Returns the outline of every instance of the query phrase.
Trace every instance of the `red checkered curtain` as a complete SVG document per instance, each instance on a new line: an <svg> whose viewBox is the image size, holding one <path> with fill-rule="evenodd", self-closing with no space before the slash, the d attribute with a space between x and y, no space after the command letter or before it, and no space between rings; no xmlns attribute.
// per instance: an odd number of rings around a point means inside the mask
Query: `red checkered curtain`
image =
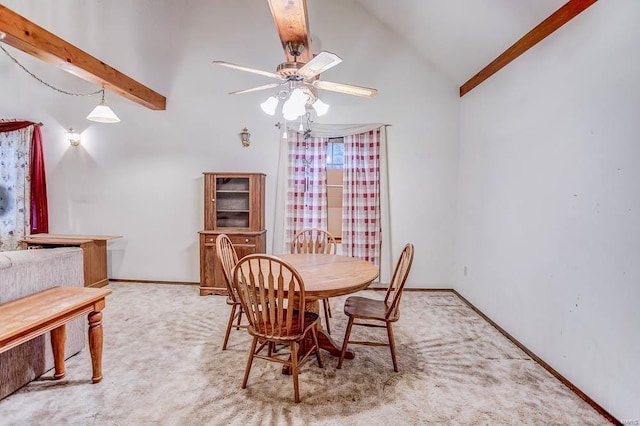
<svg viewBox="0 0 640 426"><path fill-rule="evenodd" d="M297 232L305 228L314 227L325 229L327 217L326 174L326 155L328 142L328 138L311 137L301 133L288 131L288 179L285 214L285 237L284 244L287 248Z"/></svg>
<svg viewBox="0 0 640 426"><path fill-rule="evenodd" d="M380 201L380 128L363 133L344 137L343 218L342 243L343 254L364 259L380 267L381 218Z"/></svg>

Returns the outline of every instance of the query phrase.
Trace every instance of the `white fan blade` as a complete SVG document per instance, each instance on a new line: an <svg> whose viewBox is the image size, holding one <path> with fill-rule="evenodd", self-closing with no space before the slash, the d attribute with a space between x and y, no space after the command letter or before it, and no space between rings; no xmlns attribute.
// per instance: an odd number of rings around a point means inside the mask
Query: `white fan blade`
<svg viewBox="0 0 640 426"><path fill-rule="evenodd" d="M376 89L346 84L332 82L320 80L315 80L312 84L315 88L337 92L352 95L371 98L375 97L378 94Z"/></svg>
<svg viewBox="0 0 640 426"><path fill-rule="evenodd" d="M311 60L298 70L297 74L301 76L306 80L311 78L337 65L342 62L342 59L338 56L330 52L322 51Z"/></svg>
<svg viewBox="0 0 640 426"><path fill-rule="evenodd" d="M278 74L266 71L260 70L239 65L223 61L212 61L213 64L219 65L230 68L252 73L264 76L281 80L286 79Z"/></svg>
<svg viewBox="0 0 640 426"><path fill-rule="evenodd" d="M240 94L269 89L280 86L281 83L272 83L268 84L252 88L241 90L231 92L228 94Z"/></svg>

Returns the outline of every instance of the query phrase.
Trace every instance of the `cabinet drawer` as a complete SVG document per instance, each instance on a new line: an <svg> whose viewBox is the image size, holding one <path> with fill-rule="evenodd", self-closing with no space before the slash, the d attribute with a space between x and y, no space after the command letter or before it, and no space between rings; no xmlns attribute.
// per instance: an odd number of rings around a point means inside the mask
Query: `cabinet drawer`
<svg viewBox="0 0 640 426"><path fill-rule="evenodd" d="M229 238L234 245L249 245L256 246L257 244L257 237L253 236L229 235Z"/></svg>
<svg viewBox="0 0 640 426"><path fill-rule="evenodd" d="M201 243L207 246L215 245L215 240L216 242L217 235L208 235L202 234L201 237Z"/></svg>
<svg viewBox="0 0 640 426"><path fill-rule="evenodd" d="M231 241L235 245L245 245L258 246L260 237L258 236L231 235L227 235ZM206 246L210 246L215 245L217 234L201 234L201 243Z"/></svg>

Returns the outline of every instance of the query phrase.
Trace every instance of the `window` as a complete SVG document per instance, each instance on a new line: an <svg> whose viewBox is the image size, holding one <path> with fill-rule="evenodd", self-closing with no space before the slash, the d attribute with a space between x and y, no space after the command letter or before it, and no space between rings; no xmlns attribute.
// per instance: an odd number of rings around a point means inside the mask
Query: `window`
<svg viewBox="0 0 640 426"><path fill-rule="evenodd" d="M339 138L329 138L327 147L326 166L327 169L343 169L344 163L344 149L343 138L341 137Z"/></svg>
<svg viewBox="0 0 640 426"><path fill-rule="evenodd" d="M343 138L330 138L328 142L326 159L327 177L327 229L340 243L342 239L342 215L343 177L344 155L344 147Z"/></svg>

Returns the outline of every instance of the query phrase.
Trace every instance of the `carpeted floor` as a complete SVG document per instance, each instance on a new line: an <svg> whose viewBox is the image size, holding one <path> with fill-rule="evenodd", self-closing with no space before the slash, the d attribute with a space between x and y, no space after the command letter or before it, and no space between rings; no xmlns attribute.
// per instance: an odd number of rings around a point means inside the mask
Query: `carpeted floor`
<svg viewBox="0 0 640 426"><path fill-rule="evenodd" d="M281 374L279 365L255 359L247 389L240 388L250 341L246 330L232 331L228 350L220 351L229 310L222 296L199 297L198 286L130 284L112 283L104 315L103 382L94 385L90 383L91 365L88 347L66 362L67 378L53 382L51 371L0 402L0 425L213 425L292 424L379 425L426 424L487 425L518 424L547 425L585 425L608 424L604 418L510 342L450 292L406 292L403 297L400 322L394 327L400 372L394 374L388 348L355 346L356 359L346 360L342 370L335 369L337 359L324 352L325 369L320 369L312 358L303 366L300 381L301 404L293 403L292 378ZM332 322L333 336L341 342L346 324L342 310L344 298L331 299L334 315ZM364 329L363 333L385 334L384 330ZM383 293L367 291L369 297L382 297Z"/></svg>

